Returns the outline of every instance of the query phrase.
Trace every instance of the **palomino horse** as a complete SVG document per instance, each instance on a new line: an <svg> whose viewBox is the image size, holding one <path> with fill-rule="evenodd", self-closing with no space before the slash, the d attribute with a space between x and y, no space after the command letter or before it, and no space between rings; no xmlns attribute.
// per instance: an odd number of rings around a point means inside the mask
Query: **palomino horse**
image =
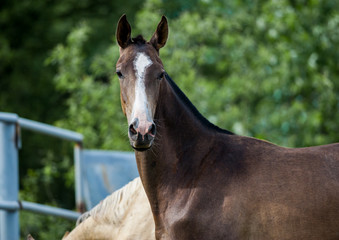
<svg viewBox="0 0 339 240"><path fill-rule="evenodd" d="M137 178L124 187L116 191L107 197L90 211L82 215L80 222L76 228L63 238L63 240L150 240L155 239L155 229L151 211L145 192L141 183L140 178Z"/></svg>
<svg viewBox="0 0 339 240"><path fill-rule="evenodd" d="M142 36L131 38L131 28L124 14L119 21L117 28L117 40L120 47L120 57L116 65L116 70L120 81L122 109L127 118L130 144L134 148L140 176L151 206L156 228L156 239L200 239L204 240L229 239L256 239L260 240L271 239L311 239L318 240L339 239L339 144L297 149L284 148L262 140L232 134L213 125L203 117L166 73L159 55L159 49L165 45L168 35L168 26L166 18L162 18L153 36L148 43Z"/></svg>

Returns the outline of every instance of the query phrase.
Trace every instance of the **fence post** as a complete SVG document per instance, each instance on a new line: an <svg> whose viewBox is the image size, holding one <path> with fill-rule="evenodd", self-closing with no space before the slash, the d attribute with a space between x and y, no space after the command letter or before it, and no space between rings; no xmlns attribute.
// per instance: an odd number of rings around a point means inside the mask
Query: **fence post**
<svg viewBox="0 0 339 240"><path fill-rule="evenodd" d="M16 114L1 113L0 116L0 200L7 201L18 201L18 191L19 187L18 180L18 147L20 140L19 132L19 128L17 124L18 118ZM0 239L3 240L19 240L19 216L18 211L9 211L0 210Z"/></svg>
<svg viewBox="0 0 339 240"><path fill-rule="evenodd" d="M75 144L74 149L74 156L75 176L75 189L76 207L77 211L81 213L85 212L86 210L85 204L83 198L82 170L81 151L82 153L82 143L79 143L79 142Z"/></svg>

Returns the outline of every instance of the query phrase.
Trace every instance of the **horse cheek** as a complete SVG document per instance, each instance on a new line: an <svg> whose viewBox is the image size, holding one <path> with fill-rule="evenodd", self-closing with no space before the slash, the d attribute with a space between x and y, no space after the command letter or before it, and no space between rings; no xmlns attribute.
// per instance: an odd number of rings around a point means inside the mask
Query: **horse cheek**
<svg viewBox="0 0 339 240"><path fill-rule="evenodd" d="M122 110L125 116L127 117L126 112L126 101L125 103L123 95L124 94L120 93L121 104Z"/></svg>

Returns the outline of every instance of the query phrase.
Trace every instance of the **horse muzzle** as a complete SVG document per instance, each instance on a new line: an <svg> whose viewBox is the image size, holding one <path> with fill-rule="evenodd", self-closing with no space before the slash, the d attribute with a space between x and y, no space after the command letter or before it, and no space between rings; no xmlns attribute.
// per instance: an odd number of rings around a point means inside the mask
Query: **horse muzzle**
<svg viewBox="0 0 339 240"><path fill-rule="evenodd" d="M135 118L129 126L128 134L129 134L130 143L133 148L138 151L143 151L147 150L151 147L155 137L156 133L156 127L154 123L149 121L141 121L140 122L138 118Z"/></svg>

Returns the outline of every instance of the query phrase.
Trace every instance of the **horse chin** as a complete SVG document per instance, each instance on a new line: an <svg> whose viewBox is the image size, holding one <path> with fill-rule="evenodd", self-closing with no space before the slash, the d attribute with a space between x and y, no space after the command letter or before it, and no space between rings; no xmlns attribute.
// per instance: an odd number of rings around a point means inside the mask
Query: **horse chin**
<svg viewBox="0 0 339 240"><path fill-rule="evenodd" d="M131 145L134 150L141 152L148 150L152 147L152 142L151 142L148 144L142 143L144 144L140 144L133 142L131 142Z"/></svg>
<svg viewBox="0 0 339 240"><path fill-rule="evenodd" d="M152 147L151 146L147 147L143 147L141 148L132 146L133 149L139 152L143 152L148 150Z"/></svg>

